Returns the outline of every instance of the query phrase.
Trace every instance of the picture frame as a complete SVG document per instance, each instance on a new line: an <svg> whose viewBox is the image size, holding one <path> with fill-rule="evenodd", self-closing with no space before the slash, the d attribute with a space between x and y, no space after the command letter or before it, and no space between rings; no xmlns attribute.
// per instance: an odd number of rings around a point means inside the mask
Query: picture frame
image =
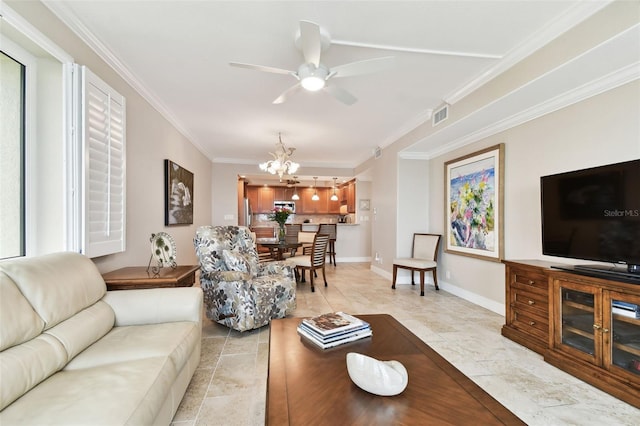
<svg viewBox="0 0 640 426"><path fill-rule="evenodd" d="M503 259L504 251L503 219L504 177L504 144L499 144L444 163L445 204L445 252L499 262Z"/></svg>
<svg viewBox="0 0 640 426"><path fill-rule="evenodd" d="M184 225L193 224L194 180L194 174L170 160L166 159L164 161L165 189L165 226Z"/></svg>
<svg viewBox="0 0 640 426"><path fill-rule="evenodd" d="M360 199L359 202L359 210L365 211L369 211L370 209L370 199Z"/></svg>

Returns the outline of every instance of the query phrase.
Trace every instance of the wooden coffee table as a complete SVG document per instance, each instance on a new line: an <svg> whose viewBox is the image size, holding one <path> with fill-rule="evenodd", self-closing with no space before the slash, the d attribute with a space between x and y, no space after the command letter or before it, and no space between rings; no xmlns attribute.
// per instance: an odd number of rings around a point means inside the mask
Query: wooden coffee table
<svg viewBox="0 0 640 426"><path fill-rule="evenodd" d="M119 290L142 289L172 287L185 287L192 286L195 282L195 273L200 267L196 265L185 265L178 266L174 269L167 267L160 270L158 274L154 274L150 269L147 273L147 267L142 266L126 267L103 274L103 278L107 286L107 290Z"/></svg>
<svg viewBox="0 0 640 426"><path fill-rule="evenodd" d="M271 322L266 417L266 423L273 425L410 425L434 425L438 424L463 425L525 425L522 421L392 317L381 315L356 315L370 323L373 331L372 337L326 350L318 349L295 332L301 318L278 319ZM382 360L396 360L402 363L408 371L409 379L407 387L401 394L390 397L377 396L362 390L350 380L346 366L347 352L357 352Z"/></svg>

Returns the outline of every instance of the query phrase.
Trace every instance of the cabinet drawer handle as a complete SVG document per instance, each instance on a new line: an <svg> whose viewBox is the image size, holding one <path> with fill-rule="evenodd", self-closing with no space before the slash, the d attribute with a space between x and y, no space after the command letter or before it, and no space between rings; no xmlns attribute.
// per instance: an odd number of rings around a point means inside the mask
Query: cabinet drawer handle
<svg viewBox="0 0 640 426"><path fill-rule="evenodd" d="M536 281L530 280L528 282L529 285L533 285L535 282Z"/></svg>
<svg viewBox="0 0 640 426"><path fill-rule="evenodd" d="M533 326L537 323L534 321L530 321L529 324L531 326Z"/></svg>
<svg viewBox="0 0 640 426"><path fill-rule="evenodd" d="M528 303L530 305L534 305L535 303L535 301L531 300L529 300Z"/></svg>

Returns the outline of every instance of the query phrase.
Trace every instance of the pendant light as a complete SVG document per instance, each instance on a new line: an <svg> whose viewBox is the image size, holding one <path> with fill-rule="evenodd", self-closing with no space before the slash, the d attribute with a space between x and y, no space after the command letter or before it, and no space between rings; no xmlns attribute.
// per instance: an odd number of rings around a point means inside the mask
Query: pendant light
<svg viewBox="0 0 640 426"><path fill-rule="evenodd" d="M335 177L332 179L334 180L333 187L333 193L331 197L330 198L331 201L338 201L338 197L336 193L336 182L337 178Z"/></svg>
<svg viewBox="0 0 640 426"><path fill-rule="evenodd" d="M314 177L314 194L311 199L314 201L318 201L319 199L319 197L317 193L317 177Z"/></svg>
<svg viewBox="0 0 640 426"><path fill-rule="evenodd" d="M294 184L294 192L291 198L291 199L295 201L300 199L299 195L297 193L297 187L295 183ZM294 182L297 181L297 176L293 176Z"/></svg>

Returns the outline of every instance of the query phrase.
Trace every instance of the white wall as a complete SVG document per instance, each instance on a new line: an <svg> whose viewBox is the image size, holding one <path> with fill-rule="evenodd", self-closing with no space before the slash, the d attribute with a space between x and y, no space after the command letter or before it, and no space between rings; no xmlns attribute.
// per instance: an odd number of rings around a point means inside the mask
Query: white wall
<svg viewBox="0 0 640 426"><path fill-rule="evenodd" d="M501 142L505 143L504 245L506 259L549 259L557 262L576 263L580 261L543 256L541 248L541 227L539 178L544 175L640 158L640 82L636 81L558 111L432 160L429 191L432 197L430 216L430 228L444 232L443 194L444 190L444 162ZM480 260L444 252L440 258L439 275L452 292L458 292L483 305L501 310L500 306L504 305L504 266L498 263ZM445 280L447 270L451 277Z"/></svg>

